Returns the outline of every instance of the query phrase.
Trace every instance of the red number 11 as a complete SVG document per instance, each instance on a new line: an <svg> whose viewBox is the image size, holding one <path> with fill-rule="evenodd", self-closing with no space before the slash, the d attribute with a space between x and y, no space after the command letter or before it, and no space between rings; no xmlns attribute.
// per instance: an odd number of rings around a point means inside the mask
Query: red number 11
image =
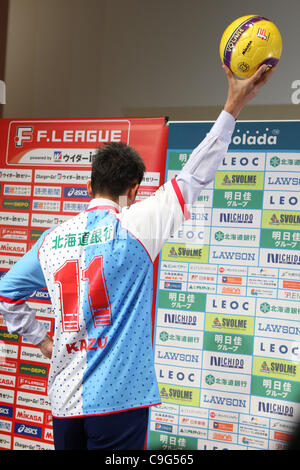
<svg viewBox="0 0 300 470"><path fill-rule="evenodd" d="M79 266L78 260L67 260L54 274L55 283L59 285L61 309L63 332L74 332L79 331L79 315L80 293ZM93 258L88 267L82 273L82 280L89 282L87 288L89 306L95 328L111 324L112 318L111 307L103 270L103 258L101 255Z"/></svg>

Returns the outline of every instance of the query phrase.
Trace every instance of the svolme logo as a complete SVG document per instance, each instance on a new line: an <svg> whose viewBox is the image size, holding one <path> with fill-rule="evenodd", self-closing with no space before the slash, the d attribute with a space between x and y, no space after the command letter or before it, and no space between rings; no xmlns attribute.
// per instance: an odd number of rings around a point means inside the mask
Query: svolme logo
<svg viewBox="0 0 300 470"><path fill-rule="evenodd" d="M254 134L251 134L249 130L243 133L238 129L236 133L232 139L232 144L237 146L238 145L247 145L252 146L256 145L260 146L267 145L276 145L278 142L278 136L280 131L277 129L272 129L266 128L262 134L258 129Z"/></svg>
<svg viewBox="0 0 300 470"><path fill-rule="evenodd" d="M298 375L297 368L297 363L280 360L263 359L261 363L258 363L258 367L256 372L260 375L264 375L266 376L270 375L272 377L280 377L284 376L296 379Z"/></svg>

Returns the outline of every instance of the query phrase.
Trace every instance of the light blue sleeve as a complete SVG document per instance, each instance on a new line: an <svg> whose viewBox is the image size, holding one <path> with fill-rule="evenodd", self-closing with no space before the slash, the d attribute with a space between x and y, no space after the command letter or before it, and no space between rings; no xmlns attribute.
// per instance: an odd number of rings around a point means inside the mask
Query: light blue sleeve
<svg viewBox="0 0 300 470"><path fill-rule="evenodd" d="M42 323L35 319L35 311L30 308L25 302L35 291L46 287L46 284L42 269L39 261L38 254L39 249L45 237L51 229L43 233L43 234L34 246L8 271L0 281L0 313L3 315L7 329L11 333L15 332L23 336L33 344L38 344L45 338L46 332Z"/></svg>
<svg viewBox="0 0 300 470"><path fill-rule="evenodd" d="M43 233L39 240L35 244L2 278L0 281L0 300L8 299L13 300L28 299L35 290L45 288L46 284L38 256L38 251L46 235L51 229Z"/></svg>

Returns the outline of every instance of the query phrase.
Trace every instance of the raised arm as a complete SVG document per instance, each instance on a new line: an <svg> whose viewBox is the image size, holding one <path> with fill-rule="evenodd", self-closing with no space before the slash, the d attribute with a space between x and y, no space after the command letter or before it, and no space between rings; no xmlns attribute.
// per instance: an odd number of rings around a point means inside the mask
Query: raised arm
<svg viewBox="0 0 300 470"><path fill-rule="evenodd" d="M196 201L201 191L214 179L216 172L228 149L235 126L235 121L243 107L256 96L260 89L273 75L275 68L267 71L264 64L251 78L244 80L237 79L227 67L223 65L228 83L228 89L227 98L222 112L206 137L192 153L188 161L178 175L174 179L163 186L151 197L130 207L121 213L122 226L127 229L142 242L149 254L153 262L163 245L173 232L178 229L185 219L189 217L188 207Z"/></svg>
<svg viewBox="0 0 300 470"><path fill-rule="evenodd" d="M275 71L275 67L266 72L266 65L261 66L255 74L248 79L244 80L237 79L225 64L223 68L226 74L228 85L228 93L224 108L208 135L192 153L188 161L176 178L186 204L193 204L197 199L202 189L214 179L216 172L226 153L235 127L235 121L243 108L250 101L256 96L263 85L268 81Z"/></svg>

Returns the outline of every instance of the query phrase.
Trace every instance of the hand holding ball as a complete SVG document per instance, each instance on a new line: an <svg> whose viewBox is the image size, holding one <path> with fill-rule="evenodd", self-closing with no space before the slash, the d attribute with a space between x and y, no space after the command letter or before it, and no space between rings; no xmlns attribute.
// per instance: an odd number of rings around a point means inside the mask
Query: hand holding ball
<svg viewBox="0 0 300 470"><path fill-rule="evenodd" d="M282 40L280 32L273 22L263 17L255 15L249 15L238 18L226 28L221 39L220 46L220 56L223 63L228 66L235 75L240 78L248 78L252 76L261 65L265 64L270 68L276 65L280 58L282 50Z"/></svg>

